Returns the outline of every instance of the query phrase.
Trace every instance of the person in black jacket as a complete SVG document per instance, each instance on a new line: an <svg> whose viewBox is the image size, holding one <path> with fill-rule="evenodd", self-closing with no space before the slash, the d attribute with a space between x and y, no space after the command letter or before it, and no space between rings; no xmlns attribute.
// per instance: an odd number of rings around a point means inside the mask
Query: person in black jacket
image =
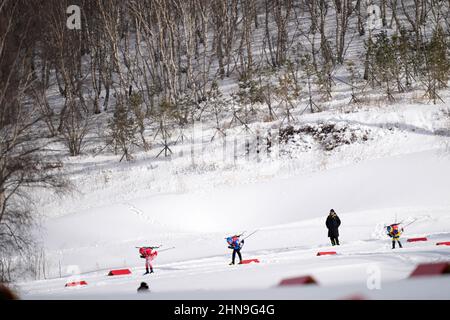
<svg viewBox="0 0 450 320"><path fill-rule="evenodd" d="M340 219L339 218L333 209L331 209L326 221L326 225L328 229L328 236L331 240L331 242L333 246L338 245L340 246L338 236L339 238L339 233L338 229L341 223Z"/></svg>

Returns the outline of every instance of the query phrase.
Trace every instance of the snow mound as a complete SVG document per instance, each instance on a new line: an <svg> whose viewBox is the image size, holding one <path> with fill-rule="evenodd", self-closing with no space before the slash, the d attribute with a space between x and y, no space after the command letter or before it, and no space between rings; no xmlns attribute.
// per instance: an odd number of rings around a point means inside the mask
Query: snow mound
<svg viewBox="0 0 450 320"><path fill-rule="evenodd" d="M354 125L347 123L325 122L320 122L316 123L308 123L296 126L288 126L280 129L279 137L281 152L283 154L294 154L292 153L306 151L315 148L319 148L326 151L331 151L343 145L347 145L355 143L362 143L371 140L372 130L367 127L360 125Z"/></svg>

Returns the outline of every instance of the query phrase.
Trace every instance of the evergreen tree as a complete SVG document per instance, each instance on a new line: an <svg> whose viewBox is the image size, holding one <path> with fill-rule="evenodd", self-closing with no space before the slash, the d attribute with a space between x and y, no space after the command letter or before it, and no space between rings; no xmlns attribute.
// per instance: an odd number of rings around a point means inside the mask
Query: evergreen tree
<svg viewBox="0 0 450 320"><path fill-rule="evenodd" d="M288 123L296 119L291 112L295 107L295 101L300 97L300 92L298 87L295 82L290 73L285 74L280 76L278 80L278 85L275 92L279 100L280 106L283 109L284 117L282 120L282 124L286 119Z"/></svg>
<svg viewBox="0 0 450 320"><path fill-rule="evenodd" d="M257 104L264 103L264 96L262 88L258 84L255 80L244 77L239 82L239 87L238 91L232 94L233 104L234 109L231 124L235 121L245 126L246 131L251 131L248 125L252 119L250 118L256 115L256 111L254 107Z"/></svg>
<svg viewBox="0 0 450 320"><path fill-rule="evenodd" d="M314 113L316 109L319 113L322 109L314 102L313 97L313 89L314 79L315 73L314 66L311 60L311 55L307 54L306 54L301 58L300 63L304 71L304 73L306 80L308 91L308 104L302 113L307 109L309 108L311 113Z"/></svg>
<svg viewBox="0 0 450 320"><path fill-rule="evenodd" d="M361 103L356 91L358 83L359 74L354 62L349 60L346 64L346 68L349 74L349 84L351 87L351 99L349 103L354 103L356 104Z"/></svg>
<svg viewBox="0 0 450 320"><path fill-rule="evenodd" d="M214 81L211 86L210 92L209 90L206 104L207 103L211 111L214 118L215 124L215 132L211 140L212 141L218 133L224 137L227 136L222 126L222 114L227 110L228 101L224 98L222 93L216 81Z"/></svg>
<svg viewBox="0 0 450 320"><path fill-rule="evenodd" d="M422 74L426 87L426 94L433 103L436 104L437 100L443 101L439 95L438 90L445 88L449 78L450 64L447 50L447 41L446 36L440 25L434 31L430 42L426 45L425 54L425 62Z"/></svg>
<svg viewBox="0 0 450 320"><path fill-rule="evenodd" d="M135 117L135 121L140 135L144 150L146 150L147 151L150 147L144 135L145 130L145 126L146 112L143 108L143 99L140 93L132 93L130 97L129 98L129 103Z"/></svg>
<svg viewBox="0 0 450 320"><path fill-rule="evenodd" d="M405 79L405 84L404 89L409 90L412 84L414 65L413 65L415 61L414 57L413 48L414 45L411 36L405 28L401 28L399 32L399 36L397 38L397 43L396 47L398 52L399 58L399 63L401 67L404 79Z"/></svg>
<svg viewBox="0 0 450 320"><path fill-rule="evenodd" d="M135 123L134 119L129 113L129 111L122 103L117 104L112 120L110 118L108 125L108 129L107 144L113 146L116 155L119 151L123 154L119 161L122 161L124 157L128 161L132 159L131 150L132 150L132 146L136 144L136 135L138 127Z"/></svg>
<svg viewBox="0 0 450 320"><path fill-rule="evenodd" d="M382 86L385 85L385 92L388 100L393 101L395 100L392 94L392 80L397 78L397 62L395 48L391 39L390 40L385 31L381 33L376 35L376 38L374 51L375 75Z"/></svg>

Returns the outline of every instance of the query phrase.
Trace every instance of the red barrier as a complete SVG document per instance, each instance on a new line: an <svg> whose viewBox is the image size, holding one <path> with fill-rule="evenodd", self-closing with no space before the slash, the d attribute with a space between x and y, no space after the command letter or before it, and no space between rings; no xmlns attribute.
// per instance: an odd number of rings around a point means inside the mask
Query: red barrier
<svg viewBox="0 0 450 320"><path fill-rule="evenodd" d="M87 282L85 281L77 281L79 282L74 282L66 283L65 287L73 287L78 286L87 285Z"/></svg>
<svg viewBox="0 0 450 320"><path fill-rule="evenodd" d="M279 286L283 286L300 285L304 285L317 284L316 280L313 277L309 276L300 276L302 277L298 277L283 279L279 284Z"/></svg>
<svg viewBox="0 0 450 320"><path fill-rule="evenodd" d="M318 251L317 256L330 255L334 255L338 254L334 251L331 251L327 252L319 252Z"/></svg>
<svg viewBox="0 0 450 320"><path fill-rule="evenodd" d="M423 241L427 241L429 240L425 237L421 237L423 238L411 238L407 239L407 242L418 242Z"/></svg>
<svg viewBox="0 0 450 320"><path fill-rule="evenodd" d="M439 246L440 245L450 246L450 241L448 242L439 242L435 244Z"/></svg>
<svg viewBox="0 0 450 320"><path fill-rule="evenodd" d="M409 276L411 277L424 276L439 275L446 274L450 273L450 263L445 262L443 263L436 263L422 264L418 265L411 275Z"/></svg>
<svg viewBox="0 0 450 320"><path fill-rule="evenodd" d="M246 260L242 260L240 264L245 264L256 263L260 263L259 259L248 259Z"/></svg>
<svg viewBox="0 0 450 320"><path fill-rule="evenodd" d="M131 271L128 269L120 269L118 270L111 270L108 275L108 276L112 276L123 275L131 274Z"/></svg>

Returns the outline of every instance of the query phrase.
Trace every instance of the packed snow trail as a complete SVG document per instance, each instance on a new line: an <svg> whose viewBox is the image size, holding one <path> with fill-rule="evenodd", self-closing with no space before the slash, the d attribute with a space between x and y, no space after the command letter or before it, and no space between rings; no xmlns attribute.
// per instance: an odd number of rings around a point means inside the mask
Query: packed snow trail
<svg viewBox="0 0 450 320"><path fill-rule="evenodd" d="M274 178L252 184L214 188L192 192L154 195L121 201L47 219L43 221L44 231L39 233L46 248L48 280L22 282L18 284L23 298L84 298L89 294L99 298L103 295L111 297L135 293L140 281L148 281L153 294L171 294L175 297L182 292L196 293L206 290L223 293L233 290L255 294L255 290L270 290L283 278L308 274L315 276L320 284L327 287L352 285L367 289L368 270L379 267L382 286L406 279L418 263L444 261L450 261L450 247L434 245L439 241L450 241L450 158L443 149L418 143L420 152L404 153L284 178ZM258 258L261 263L241 266L228 266L232 256L223 238L238 230L260 230L246 241L242 254L244 259ZM155 274L144 276L144 264L135 247L145 244L163 244L176 249L161 253L155 260ZM404 249L390 250L391 242L385 233L384 226L395 222L418 220L406 228L402 237ZM326 216L333 207L341 219L340 236L341 246L331 248L325 225ZM88 285L80 289L63 288L71 278L70 266L77 266ZM117 268L132 268L132 275L115 278L106 276L109 270ZM428 237L429 241L422 243L406 243L407 237ZM339 255L316 257L318 250L323 251L336 250Z"/></svg>
<svg viewBox="0 0 450 320"><path fill-rule="evenodd" d="M224 254L205 256L199 258L169 262L155 261L155 274L143 276L144 268L142 263L134 263L131 276L107 277L108 270L80 274L80 279L87 281L89 285L80 289L64 288L64 284L70 281L71 277L23 284L25 298L43 298L47 299L95 297L128 295L134 293L140 281L148 281L152 293L185 292L193 297L204 290L212 290L211 298L218 297L228 290L271 290L284 278L303 275L312 275L321 286L332 287L339 295L339 287L352 285L359 290L363 290L367 285L368 272L374 268L380 269L382 287L406 279L418 263L431 262L450 261L450 247L436 246L436 242L450 239L450 233L425 233L429 241L418 243L405 243L404 249L390 250L390 241L387 237L382 239L376 238L357 240L346 240L343 235L343 245L333 247L325 242L319 245L299 244L290 247L282 246L293 233L316 232L321 227L314 220L263 229L247 246L243 251L244 259L257 258L261 261L257 264L228 266L230 254L223 249ZM438 224L450 221L450 214L448 210L437 210L429 213ZM316 252L325 250L335 250L338 254L333 256L317 257ZM344 222L352 216L364 215L364 213L342 214ZM405 241L409 235L415 234L415 230L405 230ZM425 220L415 228L421 229L429 222ZM382 214L379 211L378 218L389 217L389 213Z"/></svg>
<svg viewBox="0 0 450 320"><path fill-rule="evenodd" d="M40 232L48 252L48 256L56 269L59 259L63 265L79 265L82 270L92 270L113 265L130 264L135 258L135 253L129 248L146 243L163 243L169 246L175 246L180 250L175 250L178 259L187 259L209 250L214 242L211 252L220 252L223 243L216 241L237 230L251 230L257 228L316 219L304 226L307 230L313 223L319 226L314 233L304 229L300 234L308 233L308 237L292 234L286 245L302 243L315 244L328 241L324 228L324 221L330 208L335 208L339 216L343 213L351 214L342 221L342 239L363 239L374 232L379 232L388 223L393 223L396 215L401 219L418 216L426 216L429 209L450 207L450 183L450 158L441 156L433 151L368 161L349 166L286 179L280 179L238 187L213 189L209 192L156 196L127 201L140 210L148 220L130 213L129 205L114 204L44 221L45 233ZM449 225L444 224L436 226L443 232L449 231ZM187 250L187 244L193 242L196 249ZM420 232L413 223L410 229ZM369 225L362 224L363 220L373 222ZM427 225L436 223L431 217ZM349 213L365 211L363 215ZM377 216L381 210L385 216ZM211 234L217 232L217 238ZM374 230L377 225L380 230Z"/></svg>

